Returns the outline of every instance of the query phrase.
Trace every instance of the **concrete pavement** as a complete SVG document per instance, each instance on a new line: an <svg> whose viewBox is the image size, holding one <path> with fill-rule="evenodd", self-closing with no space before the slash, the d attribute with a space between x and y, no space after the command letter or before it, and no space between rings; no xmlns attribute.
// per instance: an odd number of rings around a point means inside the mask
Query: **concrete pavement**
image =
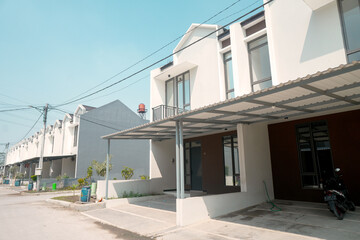
<svg viewBox="0 0 360 240"><path fill-rule="evenodd" d="M0 185L0 240L16 239L37 240L45 239L50 240L70 240L74 239L79 240L120 239L151 239L125 230L119 229L109 225L105 225L83 215L76 211L50 204L44 201L56 195L23 195L9 188L5 185Z"/></svg>

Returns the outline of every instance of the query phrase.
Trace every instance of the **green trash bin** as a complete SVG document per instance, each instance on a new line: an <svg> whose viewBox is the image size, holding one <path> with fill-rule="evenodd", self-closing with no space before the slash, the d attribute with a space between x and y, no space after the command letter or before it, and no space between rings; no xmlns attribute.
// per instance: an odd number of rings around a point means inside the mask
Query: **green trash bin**
<svg viewBox="0 0 360 240"><path fill-rule="evenodd" d="M55 191L56 189L56 183L53 183L52 186L52 190Z"/></svg>
<svg viewBox="0 0 360 240"><path fill-rule="evenodd" d="M91 193L92 197L94 195L96 195L96 191L97 183L92 183L91 188Z"/></svg>

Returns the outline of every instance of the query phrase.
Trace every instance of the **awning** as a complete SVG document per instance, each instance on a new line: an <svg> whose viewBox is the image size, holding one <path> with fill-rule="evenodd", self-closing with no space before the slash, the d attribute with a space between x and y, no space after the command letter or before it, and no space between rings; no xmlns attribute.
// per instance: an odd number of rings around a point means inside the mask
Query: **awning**
<svg viewBox="0 0 360 240"><path fill-rule="evenodd" d="M176 121L182 121L184 138L206 134L206 135L222 131L236 128L236 124L250 124L279 119L286 119L311 113L316 113L331 110L339 109L352 106L360 106L360 60L349 64L343 65L321 72L281 84L262 90L210 105L170 117L104 136L105 139L148 139L161 140L175 138Z"/></svg>

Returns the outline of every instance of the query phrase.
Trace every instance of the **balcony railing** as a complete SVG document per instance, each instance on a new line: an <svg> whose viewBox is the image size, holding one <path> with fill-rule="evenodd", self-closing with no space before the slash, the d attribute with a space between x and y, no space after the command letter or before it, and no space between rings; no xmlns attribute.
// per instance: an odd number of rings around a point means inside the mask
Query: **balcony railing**
<svg viewBox="0 0 360 240"><path fill-rule="evenodd" d="M176 107L164 105L160 105L153 108L152 107L153 113L153 121L155 121L167 118L184 112L184 110Z"/></svg>

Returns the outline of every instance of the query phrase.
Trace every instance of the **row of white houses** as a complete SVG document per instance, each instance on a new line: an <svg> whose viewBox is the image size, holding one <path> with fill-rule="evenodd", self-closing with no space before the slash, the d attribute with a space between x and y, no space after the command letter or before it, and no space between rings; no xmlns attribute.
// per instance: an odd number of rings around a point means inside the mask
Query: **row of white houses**
<svg viewBox="0 0 360 240"><path fill-rule="evenodd" d="M55 178L60 175L65 175L71 178L81 178L86 176L86 170L91 164L93 160L103 162L106 157L105 141L101 139L101 136L116 129L122 129L146 122L118 100L97 108L84 105L79 105L73 113L65 113L63 120L56 120L54 124L46 126L44 152L44 162L42 172L42 178ZM11 147L8 152L6 160L7 170L12 165L18 165L20 172L24 173L28 177L35 174L35 168L38 166L44 130L43 129L30 137L25 139ZM121 169L125 166L135 168L135 179L142 175L148 175L148 141L136 141L141 148L132 150L131 143L125 141L120 145L115 143L113 153L113 159L114 171L110 172L112 177L121 178Z"/></svg>

